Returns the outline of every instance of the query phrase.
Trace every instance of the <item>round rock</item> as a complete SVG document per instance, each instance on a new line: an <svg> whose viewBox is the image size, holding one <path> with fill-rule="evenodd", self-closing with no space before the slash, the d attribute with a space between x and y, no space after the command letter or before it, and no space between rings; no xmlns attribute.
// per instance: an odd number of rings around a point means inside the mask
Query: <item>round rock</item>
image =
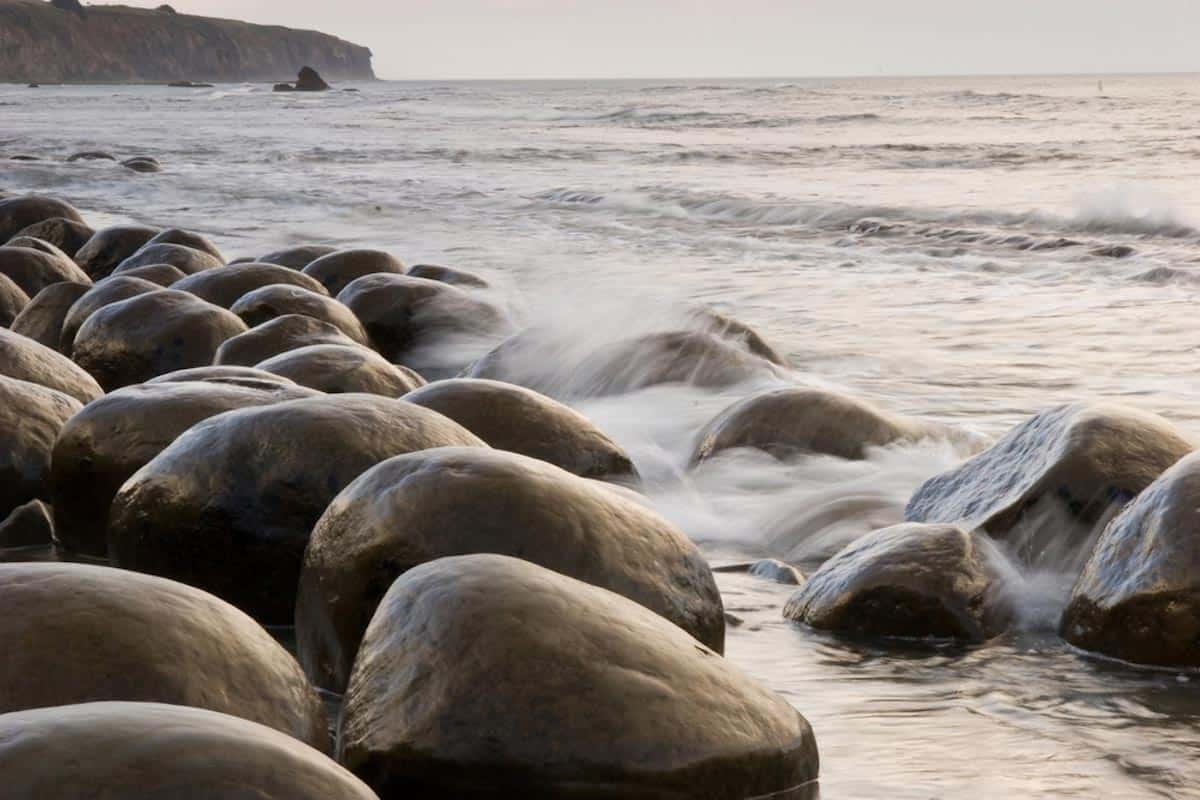
<svg viewBox="0 0 1200 800"><path fill-rule="evenodd" d="M310 263L323 256L337 251L336 247L324 245L301 245L272 252L253 260L262 263L268 263L281 265L297 270L302 270Z"/></svg>
<svg viewBox="0 0 1200 800"><path fill-rule="evenodd" d="M376 463L399 454L439 446L486 446L469 432L434 412L401 401L370 395L323 396L228 412L194 425L125 483L113 502L109 526L109 551L116 565L171 577L213 592L269 624L291 624L303 553L313 526L340 490Z"/></svg>
<svg viewBox="0 0 1200 800"><path fill-rule="evenodd" d="M361 346L330 323L303 314L286 314L260 324L246 332L224 342L216 354L215 363L220 364L251 366L292 350L315 345Z"/></svg>
<svg viewBox="0 0 1200 800"><path fill-rule="evenodd" d="M74 256L77 263L94 281L108 276L122 261L131 256L158 233L158 229L139 225L118 225L99 230L79 250Z"/></svg>
<svg viewBox="0 0 1200 800"><path fill-rule="evenodd" d="M819 758L810 725L784 698L762 686L681 629L625 597L521 560L495 554L444 558L413 569L393 584L368 628L345 697L338 742L339 760L385 797L412 796L590 798L709 798L727 800L782 794L817 780Z"/></svg>
<svg viewBox="0 0 1200 800"><path fill-rule="evenodd" d="M154 264L122 270L118 275L126 277L144 279L164 287L169 287L188 276L176 267L166 264Z"/></svg>
<svg viewBox="0 0 1200 800"><path fill-rule="evenodd" d="M77 210L65 201L51 197L36 195L22 195L0 200L0 243L6 242L25 228L49 219L60 218L78 222L84 221Z"/></svg>
<svg viewBox="0 0 1200 800"><path fill-rule="evenodd" d="M336 327L357 344L369 345L369 337L362 324L352 311L339 301L327 296L295 286L274 285L255 290L245 295L232 306L231 310L245 321L249 326L255 327L282 315L299 314L326 322Z"/></svg>
<svg viewBox="0 0 1200 800"><path fill-rule="evenodd" d="M16 509L34 499L50 500L48 483L53 445L63 425L81 406L76 400L60 392L35 384L0 376L0 519L6 518Z"/></svg>
<svg viewBox="0 0 1200 800"><path fill-rule="evenodd" d="M337 251L321 256L304 267L303 272L321 283L331 296L335 296L352 281L363 276L378 273L404 274L405 269L402 263L392 255L383 251L367 249L349 249Z"/></svg>
<svg viewBox="0 0 1200 800"><path fill-rule="evenodd" d="M0 327L10 328L19 315L30 304L30 297L14 282L6 275L0 274Z"/></svg>
<svg viewBox="0 0 1200 800"><path fill-rule="evenodd" d="M69 257L73 257L96 232L82 221L60 217L54 217L28 226L17 233L17 237L29 237L44 240L58 247Z"/></svg>
<svg viewBox="0 0 1200 800"><path fill-rule="evenodd" d="M63 320L58 349L67 356L73 355L75 337L82 326L92 314L109 305L162 289L158 284L138 278L118 274L102 280L97 283L74 303Z"/></svg>
<svg viewBox="0 0 1200 800"><path fill-rule="evenodd" d="M296 383L288 378L250 367L219 365L211 365L180 370L157 376L145 383L152 384L174 382L200 382L226 384L261 389L272 389L278 387L297 387ZM310 391L305 394L317 394Z"/></svg>
<svg viewBox="0 0 1200 800"><path fill-rule="evenodd" d="M430 408L454 420L495 448L537 458L580 476L605 480L636 481L638 476L633 463L621 448L584 416L569 407L526 388L493 380L461 378L434 382L403 397L408 401Z"/></svg>
<svg viewBox="0 0 1200 800"><path fill-rule="evenodd" d="M34 340L43 345L57 350L59 348L62 326L70 309L78 299L91 290L92 286L70 282L61 282L46 287L33 298L11 324L11 330Z"/></svg>
<svg viewBox="0 0 1200 800"><path fill-rule="evenodd" d="M176 228L169 228L158 233L148 241L146 245L165 244L174 244L181 245L204 252L212 256L224 264L224 258L221 253L212 242L200 234Z"/></svg>
<svg viewBox="0 0 1200 800"><path fill-rule="evenodd" d="M419 374L405 367L392 364L374 351L359 345L326 345L309 346L288 351L258 364L258 369L289 378L299 384L326 393L367 393L397 398L425 384L425 380Z"/></svg>
<svg viewBox="0 0 1200 800"><path fill-rule="evenodd" d="M428 264L421 264L412 267L405 273L411 277L421 278L469 288L488 288L490 284L484 279L472 273L443 266Z"/></svg>
<svg viewBox="0 0 1200 800"><path fill-rule="evenodd" d="M90 402L104 393L93 377L69 359L56 351L20 334L0 328L0 375L42 385L62 392L82 403Z"/></svg>
<svg viewBox="0 0 1200 800"><path fill-rule="evenodd" d="M246 330L245 324L229 311L205 302L190 294L169 289L158 290L106 306L90 316L75 336L73 359L92 374L106 390L143 382L158 375L184 368L210 365L217 349L223 341Z"/></svg>
<svg viewBox="0 0 1200 800"><path fill-rule="evenodd" d="M91 279L65 256L59 257L43 251L25 247L7 247L0 247L0 274L6 275L30 297L34 296L47 286L64 281L91 284Z"/></svg>
<svg viewBox="0 0 1200 800"><path fill-rule="evenodd" d="M316 281L304 274L280 265L253 263L241 263L194 274L178 282L173 288L191 293L209 302L224 308L230 308L245 294L265 286L278 285L298 286L318 294L326 294L325 289Z"/></svg>
<svg viewBox="0 0 1200 800"><path fill-rule="evenodd" d="M119 272L143 266L158 264L166 264L174 266L187 275L223 266L223 262L218 258L206 252L183 245L168 243L152 244L148 243L120 263L113 272Z"/></svg>
<svg viewBox="0 0 1200 800"><path fill-rule="evenodd" d="M40 500L32 500L13 510L0 524L0 548L13 548L49 545L53 539L53 525L52 508Z"/></svg>

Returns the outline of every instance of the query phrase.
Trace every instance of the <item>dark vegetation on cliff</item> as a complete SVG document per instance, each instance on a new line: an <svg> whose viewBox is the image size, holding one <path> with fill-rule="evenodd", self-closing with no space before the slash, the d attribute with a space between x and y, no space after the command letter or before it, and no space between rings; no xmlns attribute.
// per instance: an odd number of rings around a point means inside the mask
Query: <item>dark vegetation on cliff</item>
<svg viewBox="0 0 1200 800"><path fill-rule="evenodd" d="M0 82L162 82L188 80L229 81L277 81L293 77L306 64L333 80L373 79L370 50L323 33L177 13L165 6L153 10L114 5L80 6L76 0L0 0Z"/></svg>

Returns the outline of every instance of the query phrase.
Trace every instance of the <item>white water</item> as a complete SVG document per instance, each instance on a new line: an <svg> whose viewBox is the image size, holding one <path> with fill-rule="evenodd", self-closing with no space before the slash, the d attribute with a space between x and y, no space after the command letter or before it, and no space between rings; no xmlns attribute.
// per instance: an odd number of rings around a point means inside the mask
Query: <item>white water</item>
<svg viewBox="0 0 1200 800"><path fill-rule="evenodd" d="M554 331L529 367L622 443L646 476L649 501L699 542L715 563L770 554L812 568L858 534L899 520L911 490L1025 416L1057 403L1098 396L1155 410L1198 432L1195 311L1200 272L1200 78L1111 76L1098 96L1095 78L573 83L363 84L358 94L274 95L261 85L178 91L159 87L0 87L0 154L33 154L43 162L0 162L0 191L56 191L75 202L95 225L130 219L202 230L232 258L308 241L384 247L410 263L433 262L481 273L496 285L488 294L519 319ZM787 623L779 612L790 590L747 575L720 574L727 605L744 623L729 630L729 657L787 695L814 722L822 752L825 798L1200 797L1200 700L1190 677L1115 665L1073 652L1051 633L1078 552L1061 554L1038 572L1014 565L1009 589L1021 598L1023 630L987 646L969 649L843 642ZM783 382L829 385L901 413L952 426L954 437L881 450L860 463L816 457L788 464L742 452L687 470L694 435L712 416L750 391ZM792 365L757 384L716 392L675 385L604 397L587 397L596 377L574 369L584 354L633 333L676 328L694 303L707 303L755 327ZM161 175L136 175L108 162L62 162L83 148L157 157L167 168ZM438 353L446 362L463 362L489 344L471 341Z"/></svg>

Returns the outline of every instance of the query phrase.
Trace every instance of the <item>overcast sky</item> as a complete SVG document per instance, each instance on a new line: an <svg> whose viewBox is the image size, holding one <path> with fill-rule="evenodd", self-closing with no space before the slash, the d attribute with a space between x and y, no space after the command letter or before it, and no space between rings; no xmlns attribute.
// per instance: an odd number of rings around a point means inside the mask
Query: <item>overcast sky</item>
<svg viewBox="0 0 1200 800"><path fill-rule="evenodd" d="M1156 71L1200 71L1200 0L169 0L179 11L321 30L372 48L377 75L384 78L470 78L685 77ZM164 0L122 0L129 5L156 6Z"/></svg>

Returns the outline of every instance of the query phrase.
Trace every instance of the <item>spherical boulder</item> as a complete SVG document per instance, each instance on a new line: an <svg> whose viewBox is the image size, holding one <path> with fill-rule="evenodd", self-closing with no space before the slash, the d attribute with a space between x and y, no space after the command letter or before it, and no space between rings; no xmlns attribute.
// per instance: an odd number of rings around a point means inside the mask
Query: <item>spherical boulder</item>
<svg viewBox="0 0 1200 800"><path fill-rule="evenodd" d="M41 500L31 500L13 510L0 524L0 549L49 545L53 539L53 513L51 508Z"/></svg>
<svg viewBox="0 0 1200 800"><path fill-rule="evenodd" d="M259 363L258 369L289 378L299 384L325 393L367 393L396 398L424 385L425 381L419 374L405 367L392 364L374 351L359 345L325 345L309 346L288 351Z"/></svg>
<svg viewBox="0 0 1200 800"><path fill-rule="evenodd" d="M779 366L787 366L787 361L772 347L768 344L756 330L742 322L706 306L690 309L688 316L690 321L704 332L712 334L720 338L737 343L753 354Z"/></svg>
<svg viewBox="0 0 1200 800"><path fill-rule="evenodd" d="M234 715L274 728L324 751L328 740L324 706L293 657L266 631L241 611L203 591L165 579L106 567L66 563L0 563L0 600L7 612L0 622L0 640L25 644L8 652L0 671L0 713L102 700L159 702L197 707Z"/></svg>
<svg viewBox="0 0 1200 800"><path fill-rule="evenodd" d="M16 712L0 716L0 772L5 776L5 789L12 797L42 800L78 800L87 796L116 800L379 800L364 783L319 751L269 727L205 709L155 703L97 702Z"/></svg>
<svg viewBox="0 0 1200 800"><path fill-rule="evenodd" d="M510 324L503 312L492 305L457 287L435 281L395 274L384 273L365 276L352 281L337 296L361 321L373 344L389 361L420 367L420 350L450 337L471 337L490 336L508 329Z"/></svg>
<svg viewBox="0 0 1200 800"><path fill-rule="evenodd" d="M36 250L51 256L62 262L71 262L75 266L71 257L64 251L56 245L44 239L19 234L8 241L5 247L16 247Z"/></svg>
<svg viewBox="0 0 1200 800"><path fill-rule="evenodd" d="M861 400L823 389L794 387L773 390L751 396L725 409L700 432L691 460L693 464L707 460L726 450L734 448L754 448L783 460L806 454L824 454L846 459L864 459L869 448L918 439L931 431L917 422L891 414Z"/></svg>
<svg viewBox="0 0 1200 800"><path fill-rule="evenodd" d="M1200 462L1200 454L1190 454L1174 465L1143 491L1112 520L1100 536L1077 582L1061 621L1061 634L1075 646L1131 662L1167 667L1200 668Z"/></svg>
<svg viewBox="0 0 1200 800"><path fill-rule="evenodd" d="M44 386L0 376L0 519L6 518L16 509L34 499L50 500L48 482L53 444L65 422L81 408L80 403L67 395Z"/></svg>
<svg viewBox="0 0 1200 800"><path fill-rule="evenodd" d="M162 171L161 163L151 157L139 156L122 161L121 165L132 171L140 173L156 173Z"/></svg>
<svg viewBox="0 0 1200 800"><path fill-rule="evenodd" d="M176 267L166 264L153 264L121 270L118 275L126 277L143 279L157 284L163 287L171 287L176 283L188 276Z"/></svg>
<svg viewBox="0 0 1200 800"><path fill-rule="evenodd" d="M369 345L369 337L362 324L352 311L336 299L295 286L273 285L254 290L243 296L230 309L252 327L256 327L277 317L290 314L299 314L326 322L336 327L357 344Z"/></svg>
<svg viewBox="0 0 1200 800"><path fill-rule="evenodd" d="M454 285L472 288L488 288L490 284L484 279L472 273L443 266L428 264L419 264L408 269L406 273L411 277L428 279Z"/></svg>
<svg viewBox="0 0 1200 800"><path fill-rule="evenodd" d="M73 355L75 338L80 328L94 313L109 305L152 292L160 291L162 287L155 283L138 278L117 274L101 280L94 285L72 305L63 321L58 346L58 350L68 356Z"/></svg>
<svg viewBox="0 0 1200 800"><path fill-rule="evenodd" d="M66 281L91 284L90 278L72 262L65 257L59 257L43 251L24 247L6 247L0 247L0 274L4 274L20 287L29 297L33 297L44 288L55 283Z"/></svg>
<svg viewBox="0 0 1200 800"><path fill-rule="evenodd" d="M102 308L89 316L75 336L73 358L107 390L145 381L158 375L184 368L210 365L216 350L223 341L246 330L245 324L229 311L205 302L190 294L169 289L159 289Z"/></svg>
<svg viewBox="0 0 1200 800"><path fill-rule="evenodd" d="M240 365L251 366L292 350L315 345L361 346L330 323L303 314L285 314L258 325L243 333L224 342L217 352L214 363L225 365Z"/></svg>
<svg viewBox="0 0 1200 800"><path fill-rule="evenodd" d="M919 487L907 504L905 518L910 521L957 524L966 529L983 529L996 538L1006 538L1034 507L1050 503L1086 525L1092 525L1114 509L1124 505L1196 446L1194 442L1158 415L1114 404L1075 403L1044 411L1016 427L987 450L954 469L930 479ZM1057 552L1077 546L1077 538L1090 536L1091 530L1071 531L1054 526L1054 530L1041 531L1021 543L1020 552L1026 560L1037 563L1045 552Z"/></svg>
<svg viewBox="0 0 1200 800"><path fill-rule="evenodd" d="M1003 588L1000 556L987 536L951 525L928 525L909 523L878 530L857 539L813 572L785 606L784 616L820 629L850 634L910 638L947 638L981 642L1005 631L1012 619L1012 610Z"/></svg>
<svg viewBox="0 0 1200 800"><path fill-rule="evenodd" d="M338 739L338 759L385 797L444 795L458 797L710 798L724 800L784 795L818 779L818 753L810 725L784 698L764 687L678 627L620 595L518 559L496 554L442 558L409 571L392 585L367 630L346 692Z"/></svg>
<svg viewBox="0 0 1200 800"><path fill-rule="evenodd" d="M161 231L148 241L146 246L158 244L172 244L181 245L204 252L212 256L224 264L224 258L221 253L211 241L200 234L176 228L170 228Z"/></svg>
<svg viewBox="0 0 1200 800"><path fill-rule="evenodd" d="M49 496L55 508L56 542L67 551L102 557L107 555L107 522L112 499L124 482L194 424L226 411L312 396L312 392L297 386L258 384L252 387L209 382L187 381L139 384L114 391L84 407L63 426L54 444L51 470L48 479Z"/></svg>
<svg viewBox="0 0 1200 800"><path fill-rule="evenodd" d="M279 265L255 263L241 263L194 274L178 282L173 288L191 293L209 302L228 309L247 293L266 286L277 285L289 285L301 287L317 294L327 294L321 284L302 273Z"/></svg>
<svg viewBox="0 0 1200 800"><path fill-rule="evenodd" d="M51 197L36 195L21 195L0 200L0 244L4 243L24 229L30 226L48 219L61 218L78 222L84 221L77 210L65 201Z"/></svg>
<svg viewBox="0 0 1200 800"><path fill-rule="evenodd" d="M269 624L291 624L302 558L312 527L338 492L371 466L392 456L435 446L487 446L457 424L427 409L375 395L347 394L317 397L228 412L194 425L125 483L114 500L109 518L109 552L116 565L171 577L213 592Z"/></svg>
<svg viewBox="0 0 1200 800"><path fill-rule="evenodd" d="M33 224L19 231L15 236L36 238L46 241L61 249L68 256L72 258L95 233L93 229L81 221L60 217L53 217Z"/></svg>
<svg viewBox="0 0 1200 800"><path fill-rule="evenodd" d="M584 416L569 407L526 388L493 380L460 378L434 382L405 396L405 400L430 408L454 420L495 448L537 458L580 476L605 480L636 481L638 476L633 463L621 448Z"/></svg>
<svg viewBox="0 0 1200 800"><path fill-rule="evenodd" d="M204 251L178 244L166 243L152 244L148 243L117 265L114 272L119 272L143 266L158 264L167 264L176 267L186 274L191 274L223 266L223 262L218 258Z"/></svg>
<svg viewBox="0 0 1200 800"><path fill-rule="evenodd" d="M10 328L19 315L30 304L30 297L14 282L6 275L0 274L0 327Z"/></svg>
<svg viewBox="0 0 1200 800"><path fill-rule="evenodd" d="M304 267L303 272L321 283L331 296L335 296L351 282L362 276L379 273L403 274L405 269L402 263L392 255L384 251L367 249L346 249L321 256Z"/></svg>
<svg viewBox="0 0 1200 800"><path fill-rule="evenodd" d="M63 322L70 309L78 299L92 289L90 285L67 282L60 282L46 287L37 294L24 308L11 324L10 329L43 345L58 350Z"/></svg>
<svg viewBox="0 0 1200 800"><path fill-rule="evenodd" d="M447 556L484 552L516 556L624 595L668 619L720 653L725 640L722 602L707 563L691 541L658 514L595 483L536 460L506 452L476 448L440 448L392 458L375 466L345 488L331 503L314 528L305 557L296 607L297 646L301 662L315 683L338 692L344 688L364 630L386 589L398 575L423 563Z"/></svg>
<svg viewBox="0 0 1200 800"><path fill-rule="evenodd" d="M20 334L0 328L0 375L45 386L61 392L83 403L90 402L104 393L93 377L69 359L56 351Z"/></svg>
<svg viewBox="0 0 1200 800"><path fill-rule="evenodd" d="M323 256L337 251L336 247L324 245L299 245L270 253L252 260L261 263L268 263L281 265L297 270L302 270L310 263Z"/></svg>
<svg viewBox="0 0 1200 800"><path fill-rule="evenodd" d="M108 276L122 261L131 256L158 233L158 229L139 225L116 225L99 230L84 244L74 256L78 266L95 281Z"/></svg>
<svg viewBox="0 0 1200 800"><path fill-rule="evenodd" d="M288 378L251 367L220 365L210 365L179 370L163 374L145 382L146 385L173 382L199 382L225 384L261 389L273 389L277 387L299 387L294 381ZM314 391L305 390L307 395L318 394Z"/></svg>

